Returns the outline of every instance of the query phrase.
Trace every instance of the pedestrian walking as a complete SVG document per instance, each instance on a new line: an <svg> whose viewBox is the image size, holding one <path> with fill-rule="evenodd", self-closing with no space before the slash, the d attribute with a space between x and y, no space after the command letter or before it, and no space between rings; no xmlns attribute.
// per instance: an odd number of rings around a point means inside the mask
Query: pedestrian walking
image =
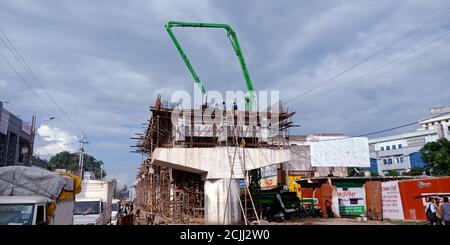
<svg viewBox="0 0 450 245"><path fill-rule="evenodd" d="M327 199L325 202L325 205L328 218L334 218L334 216L332 210L332 203L331 201Z"/></svg>
<svg viewBox="0 0 450 245"><path fill-rule="evenodd" d="M450 225L450 207L449 198L447 197L443 197L443 205L442 203L441 208L443 223L446 225Z"/></svg>
<svg viewBox="0 0 450 245"><path fill-rule="evenodd" d="M436 225L438 220L436 213L436 209L434 203L435 203L435 199L433 197L429 197L428 199L428 203L426 205L425 211L428 222L432 225Z"/></svg>
<svg viewBox="0 0 450 245"><path fill-rule="evenodd" d="M440 199L439 198L435 198L435 202L434 204L436 211L437 221L437 225L442 225L442 212L440 203Z"/></svg>

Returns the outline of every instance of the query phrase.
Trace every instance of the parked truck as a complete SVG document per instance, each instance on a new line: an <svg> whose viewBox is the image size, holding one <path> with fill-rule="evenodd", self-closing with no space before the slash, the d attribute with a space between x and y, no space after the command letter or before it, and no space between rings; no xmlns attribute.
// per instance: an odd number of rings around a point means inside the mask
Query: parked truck
<svg viewBox="0 0 450 245"><path fill-rule="evenodd" d="M34 167L16 166L0 167L0 225L68 225L73 224L73 213L75 194L80 192L81 184L81 179L76 176L68 174L61 174Z"/></svg>
<svg viewBox="0 0 450 245"><path fill-rule="evenodd" d="M75 199L74 216L74 224L79 225L105 225L111 223L112 203L113 187L113 183L109 181L95 180L82 180L82 191L77 195Z"/></svg>

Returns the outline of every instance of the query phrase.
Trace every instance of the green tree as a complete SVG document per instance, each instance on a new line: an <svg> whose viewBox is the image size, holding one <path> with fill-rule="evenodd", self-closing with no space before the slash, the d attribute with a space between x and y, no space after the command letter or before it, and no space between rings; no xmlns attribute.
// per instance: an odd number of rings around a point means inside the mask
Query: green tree
<svg viewBox="0 0 450 245"><path fill-rule="evenodd" d="M424 145L420 151L422 154L422 158L425 163L425 167L432 170L432 174L437 176L450 175L450 143L447 139L443 138L438 140L435 142L430 142Z"/></svg>
<svg viewBox="0 0 450 245"><path fill-rule="evenodd" d="M32 156L32 166L34 166L46 169L48 168L48 161L44 159L40 159L40 158L36 156Z"/></svg>
<svg viewBox="0 0 450 245"><path fill-rule="evenodd" d="M385 175L388 176L398 176L399 175L397 171L398 170L388 170L387 174Z"/></svg>
<svg viewBox="0 0 450 245"><path fill-rule="evenodd" d="M119 190L117 198L121 200L124 200L129 198L129 189L125 184L120 191Z"/></svg>
<svg viewBox="0 0 450 245"><path fill-rule="evenodd" d="M79 170L79 155L74 153L70 153L66 151L61 152L51 157L48 164L51 169L61 168L71 170ZM88 154L84 154L84 160L83 167L84 171L88 171L93 172L96 178L101 178L101 170L103 173L103 177L105 177L106 173L101 167L103 164L103 162Z"/></svg>
<svg viewBox="0 0 450 245"><path fill-rule="evenodd" d="M118 197L118 192L117 188L118 184L116 179L112 179L111 181L113 184L113 198L117 199Z"/></svg>
<svg viewBox="0 0 450 245"><path fill-rule="evenodd" d="M364 172L368 169L364 168L360 168L351 167L347 168L347 176L354 177L362 177L364 176Z"/></svg>
<svg viewBox="0 0 450 245"><path fill-rule="evenodd" d="M424 168L411 168L411 170L407 172L405 172L401 175L408 176L418 176L423 174L424 170Z"/></svg>
<svg viewBox="0 0 450 245"><path fill-rule="evenodd" d="M371 176L374 177L378 177L379 176L378 172L372 171L371 172Z"/></svg>

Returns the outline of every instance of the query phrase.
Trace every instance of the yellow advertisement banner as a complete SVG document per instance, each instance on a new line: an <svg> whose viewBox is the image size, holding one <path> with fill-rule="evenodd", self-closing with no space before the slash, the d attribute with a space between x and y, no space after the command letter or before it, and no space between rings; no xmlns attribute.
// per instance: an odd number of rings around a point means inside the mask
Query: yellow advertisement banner
<svg viewBox="0 0 450 245"><path fill-rule="evenodd" d="M296 180L300 180L301 178L301 176L288 176L288 187L289 191L298 193L297 194L298 198L301 198L301 189L300 185L295 182Z"/></svg>

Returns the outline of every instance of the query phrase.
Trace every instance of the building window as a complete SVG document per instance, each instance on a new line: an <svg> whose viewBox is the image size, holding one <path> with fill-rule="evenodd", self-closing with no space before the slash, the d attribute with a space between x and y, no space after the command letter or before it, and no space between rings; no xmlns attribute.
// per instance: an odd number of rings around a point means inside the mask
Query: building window
<svg viewBox="0 0 450 245"><path fill-rule="evenodd" d="M390 150L390 146L386 146L386 150Z"/></svg>
<svg viewBox="0 0 450 245"><path fill-rule="evenodd" d="M393 150L396 149L396 145L392 145L392 148Z"/></svg>
<svg viewBox="0 0 450 245"><path fill-rule="evenodd" d="M384 151L384 147L382 145L380 148L381 151Z"/></svg>
<svg viewBox="0 0 450 245"><path fill-rule="evenodd" d="M392 164L392 158L389 158L388 160L388 164Z"/></svg>
<svg viewBox="0 0 450 245"><path fill-rule="evenodd" d="M383 159L383 162L386 166L387 162L387 159Z"/></svg>
<svg viewBox="0 0 450 245"><path fill-rule="evenodd" d="M403 157L400 157L400 163L403 163Z"/></svg>
<svg viewBox="0 0 450 245"><path fill-rule="evenodd" d="M402 148L402 144L398 144L398 148L401 149Z"/></svg>

